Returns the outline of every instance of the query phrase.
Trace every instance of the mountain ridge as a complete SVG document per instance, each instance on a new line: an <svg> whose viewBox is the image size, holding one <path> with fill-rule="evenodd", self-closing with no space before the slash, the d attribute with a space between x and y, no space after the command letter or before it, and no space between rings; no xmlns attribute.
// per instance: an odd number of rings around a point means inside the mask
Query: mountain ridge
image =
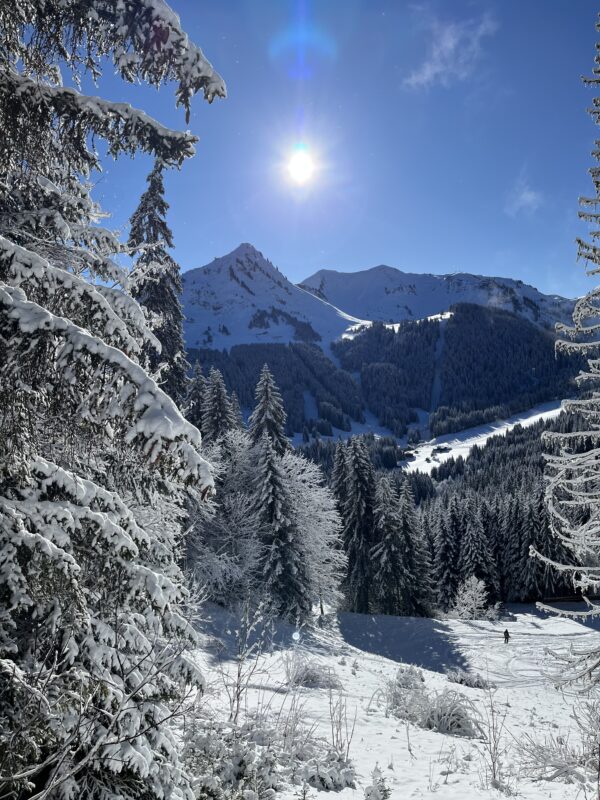
<svg viewBox="0 0 600 800"><path fill-rule="evenodd" d="M351 272L323 269L304 279L299 285L324 300L328 301L355 316L375 321L392 322L419 319L446 312L453 304L463 302L509 311L546 327L552 327L555 322L567 322L571 315L574 301L558 295L547 295L519 279L479 275L463 272L442 274L406 272L387 265L379 265L368 269Z"/></svg>
<svg viewBox="0 0 600 800"><path fill-rule="evenodd" d="M184 335L188 346L228 349L237 344L310 342L316 344L331 355L330 343L372 322L395 323L426 318L446 312L457 303L470 303L493 309L506 310L546 328L553 328L555 322L569 322L574 301L557 295L547 295L518 279L478 275L462 272L443 274L406 272L384 264L353 272L321 269L297 285L250 243L242 243L231 252L206 265L183 272Z"/></svg>

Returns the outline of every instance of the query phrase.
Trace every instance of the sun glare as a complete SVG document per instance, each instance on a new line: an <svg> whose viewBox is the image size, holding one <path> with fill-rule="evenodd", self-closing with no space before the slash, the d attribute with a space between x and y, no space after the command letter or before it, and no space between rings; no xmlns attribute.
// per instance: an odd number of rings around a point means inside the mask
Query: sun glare
<svg viewBox="0 0 600 800"><path fill-rule="evenodd" d="M297 147L290 159L287 166L288 174L291 180L295 183L301 185L308 183L313 177L315 170L315 164L306 147Z"/></svg>

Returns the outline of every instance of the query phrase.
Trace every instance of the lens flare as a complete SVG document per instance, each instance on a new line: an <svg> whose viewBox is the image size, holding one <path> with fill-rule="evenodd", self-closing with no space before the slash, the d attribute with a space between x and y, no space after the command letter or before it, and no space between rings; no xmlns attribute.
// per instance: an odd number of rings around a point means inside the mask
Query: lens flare
<svg viewBox="0 0 600 800"><path fill-rule="evenodd" d="M300 145L296 147L287 165L288 175L293 182L299 185L303 185L309 182L313 177L315 170L315 164L308 150L305 146Z"/></svg>

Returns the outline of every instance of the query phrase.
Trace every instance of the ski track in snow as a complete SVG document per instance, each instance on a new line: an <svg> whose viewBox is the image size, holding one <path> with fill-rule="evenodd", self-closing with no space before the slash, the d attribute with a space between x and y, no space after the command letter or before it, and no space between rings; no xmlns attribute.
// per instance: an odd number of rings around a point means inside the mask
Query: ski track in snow
<svg viewBox="0 0 600 800"><path fill-rule="evenodd" d="M496 687L492 699L501 716L506 712L505 744L511 748L504 758L505 779L515 795L526 800L585 800L581 785L533 780L518 774L520 743L528 736L541 740L550 735L573 735L572 709L575 692L555 689L550 672L552 661L546 650L593 644L600 647L600 632L579 622L543 614L531 606L508 606L506 617L495 622L421 619L349 614L339 614L337 627L302 634L299 645L292 641L293 626L279 626L275 651L263 655L247 697L248 707L272 703L277 712L295 699L300 702L305 722L326 739L331 736L328 690L300 688L285 695L285 674L282 655L294 650L334 671L341 683L350 727L356 718L350 752L357 774L356 788L329 795L345 800L362 800L375 765L379 767L391 792L391 800L438 798L442 800L499 800L506 795L486 785L483 740L442 735L385 715L378 698L386 680L393 677L400 663L411 663L423 668L427 692L449 689L460 692L473 703L484 721L488 692L448 682L444 671L459 666L483 676ZM218 634L219 624L231 634L232 625L219 623L218 610L212 621L210 635ZM301 787L293 786L281 793L282 798L298 798ZM222 705L222 682L213 696ZM511 639L506 646L503 640L503 629L508 628ZM308 795L314 799L319 794L311 788Z"/></svg>

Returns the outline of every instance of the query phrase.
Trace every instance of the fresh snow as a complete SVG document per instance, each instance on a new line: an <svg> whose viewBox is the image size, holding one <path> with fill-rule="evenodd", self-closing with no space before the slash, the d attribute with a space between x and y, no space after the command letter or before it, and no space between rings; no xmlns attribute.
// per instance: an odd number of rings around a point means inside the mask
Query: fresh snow
<svg viewBox="0 0 600 800"><path fill-rule="evenodd" d="M524 412L519 413L504 420L500 420L471 428L455 433L448 434L435 438L428 442L417 446L412 450L413 456L399 464L409 472L418 471L430 473L433 468L438 466L450 458L467 457L474 446L483 446L491 436L504 435L518 425L528 427L542 420L547 421L555 418L561 413L561 401L550 401L536 406Z"/></svg>
<svg viewBox="0 0 600 800"><path fill-rule="evenodd" d="M379 266L371 269L349 273L322 269L304 280L300 285L350 314L363 319L394 323L405 320L418 320L443 314L454 304L462 302L511 311L532 321L552 327L556 321L570 321L574 302L555 295L545 295L521 281L506 278L481 276L464 273L441 275L409 273L387 266Z"/></svg>
<svg viewBox="0 0 600 800"><path fill-rule="evenodd" d="M324 738L331 740L330 693L328 689L306 688L289 689L286 684L285 661L295 657L314 660L339 680L350 728L355 724L349 754L356 771L356 786L334 794L341 800L359 800L370 783L373 769L378 766L391 792L391 800L437 797L446 800L499 800L509 792L525 800L573 800L586 797L580 784L538 781L523 774L518 757L528 736L540 741L550 736L561 736L577 742L572 710L577 698L572 690L556 688L551 676L552 660L546 650L600 645L600 633L587 626L572 620L543 615L531 606L510 606L505 617L494 622L375 616L341 613L329 628L315 632L300 631L299 641L294 641L292 626L278 625L275 648L260 656L243 702L248 714L259 708L283 719L295 702L306 725ZM401 663L422 668L427 692L455 690L471 701L484 730L491 695L485 690L468 688L448 681L446 671L459 668L478 674L495 686L491 699L501 716L506 714L502 746L509 748L503 756L503 781L508 790L504 795L486 781L483 737L468 739L427 730L385 714L379 697L386 680L392 679ZM205 622L204 648L197 655L210 679L204 702L222 715L223 686L231 683L237 665L226 657L235 653L234 619L221 610L209 606ZM296 798L301 787L295 786L282 793L282 797ZM511 635L507 646L502 639L505 627ZM311 788L308 797L315 798L318 792Z"/></svg>

